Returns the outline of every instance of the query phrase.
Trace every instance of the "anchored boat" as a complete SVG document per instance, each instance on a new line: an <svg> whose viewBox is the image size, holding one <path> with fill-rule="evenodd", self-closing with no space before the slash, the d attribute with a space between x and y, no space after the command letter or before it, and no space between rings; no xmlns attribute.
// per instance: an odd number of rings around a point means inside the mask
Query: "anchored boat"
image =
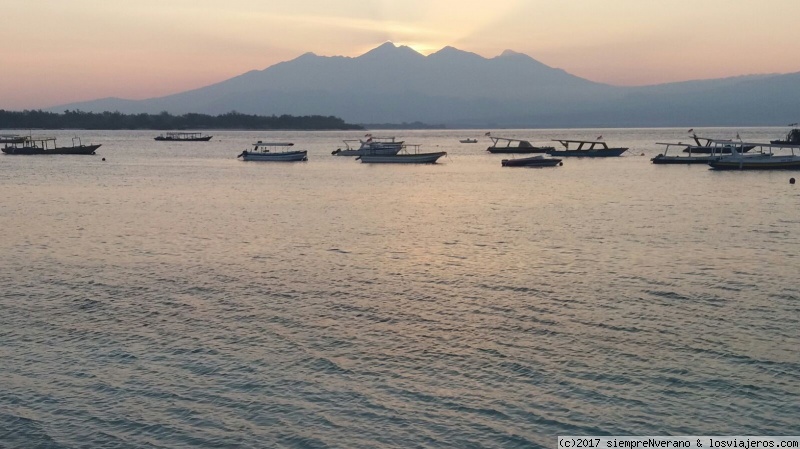
<svg viewBox="0 0 800 449"><path fill-rule="evenodd" d="M715 153L711 154L701 153L701 156L693 156L693 152L689 151L688 156L674 155L669 155L670 147L683 147L686 149L691 149L693 146L689 144L677 143L655 143L658 145L664 145L665 149L664 152L651 159L652 164L706 164L717 159L721 156Z"/></svg>
<svg viewBox="0 0 800 449"><path fill-rule="evenodd" d="M513 154L547 153L555 149L551 146L543 146L541 147L532 145L529 141L525 140L496 137L491 136L490 138L493 142L492 146L488 147L487 150L492 153Z"/></svg>
<svg viewBox="0 0 800 449"><path fill-rule="evenodd" d="M199 132L168 132L154 138L154 140L159 141L175 141L182 142L193 141L191 142L200 141L208 141L214 136L207 135L203 135Z"/></svg>
<svg viewBox="0 0 800 449"><path fill-rule="evenodd" d="M35 138L27 137L24 140L12 143L7 143L2 149L3 153L14 155L45 155L49 154L56 155L93 155L97 149L101 146L100 144L92 145L83 145L79 137L72 137L72 146L68 147L58 147L56 143L56 138L52 137Z"/></svg>
<svg viewBox="0 0 800 449"><path fill-rule="evenodd" d="M420 145L403 145L405 151L401 153L381 155L379 154L366 154L355 158L363 163L392 163L396 164L400 163L409 164L427 164L436 163L438 159L447 154L446 152L420 153L419 150ZM413 147L414 152L408 152L407 147Z"/></svg>
<svg viewBox="0 0 800 449"><path fill-rule="evenodd" d="M395 140L395 137L373 137L368 134L368 140L355 139L343 140L346 146L345 150L340 148L332 152L332 155L341 156L360 156L366 154L373 154L388 155L397 154L401 149L404 142ZM358 142L358 148L355 147Z"/></svg>
<svg viewBox="0 0 800 449"><path fill-rule="evenodd" d="M564 146L564 150L552 150L548 152L551 156L570 157L616 157L627 151L627 147L610 148L604 141L597 140L593 141L575 140L563 140L557 139L553 141L559 142ZM577 147L570 148L570 144L577 144Z"/></svg>
<svg viewBox="0 0 800 449"><path fill-rule="evenodd" d="M708 163L711 168L717 170L789 170L800 169L800 145L785 144L781 143L777 144L749 143L736 143L731 146L732 152L730 155L720 157ZM746 154L739 150L740 148L751 145L760 148L760 153ZM790 154L783 153L777 154L772 153L774 149L790 150Z"/></svg>
<svg viewBox="0 0 800 449"><path fill-rule="evenodd" d="M253 150L249 151L245 150L236 157L241 158L245 161L265 161L284 162L307 161L307 150L302 150L288 151L284 148L292 147L295 143L283 142L265 142L259 141L253 144Z"/></svg>
<svg viewBox="0 0 800 449"><path fill-rule="evenodd" d="M501 160L501 166L508 167L547 167L563 165L562 159L559 158L545 157L541 155L524 158L506 159Z"/></svg>

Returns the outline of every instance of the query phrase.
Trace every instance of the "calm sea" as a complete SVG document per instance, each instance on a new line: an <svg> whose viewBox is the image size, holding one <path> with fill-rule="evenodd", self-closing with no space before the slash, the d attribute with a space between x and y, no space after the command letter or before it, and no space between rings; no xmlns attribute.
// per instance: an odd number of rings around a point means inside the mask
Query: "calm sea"
<svg viewBox="0 0 800 449"><path fill-rule="evenodd" d="M660 151L655 142L689 140L685 129L607 129L599 130L505 130L493 134L543 143L555 138L596 138L632 149L620 159L566 159L562 168L502 168L500 155L487 154L483 131L393 131L400 139L449 154L434 166L373 166L329 154L359 132L216 132L209 143L155 143L153 131L76 132L85 142L103 143L96 156L0 156L0 448L508 448L555 447L558 434L709 435L799 435L800 423L800 185L789 185L790 172L713 172L705 166L654 166L648 160ZM310 151L308 163L245 163L235 157L256 140L290 141ZM784 136L784 128L696 129L699 135L760 141ZM53 131L66 144L76 131ZM459 144L467 136L481 139L479 144Z"/></svg>

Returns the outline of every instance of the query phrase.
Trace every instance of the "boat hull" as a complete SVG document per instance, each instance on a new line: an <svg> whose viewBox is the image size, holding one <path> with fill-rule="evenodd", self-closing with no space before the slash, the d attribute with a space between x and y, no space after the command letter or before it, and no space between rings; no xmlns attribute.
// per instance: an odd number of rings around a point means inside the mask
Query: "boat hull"
<svg viewBox="0 0 800 449"><path fill-rule="evenodd" d="M652 164L707 164L712 161L719 159L719 156L665 156L661 154L651 159Z"/></svg>
<svg viewBox="0 0 800 449"><path fill-rule="evenodd" d="M582 150L555 150L547 152L549 155L559 157L614 157L621 156L629 148L602 148L604 149Z"/></svg>
<svg viewBox="0 0 800 449"><path fill-rule="evenodd" d="M745 157L741 158L721 158L717 160L709 162L709 166L715 170L800 170L800 157L796 156L774 156L772 157L757 157L749 158Z"/></svg>
<svg viewBox="0 0 800 449"><path fill-rule="evenodd" d="M363 163L382 163L386 164L390 163L397 164L417 164L436 163L438 159L447 154L446 152L437 152L435 153L400 154L390 155L363 155L358 158Z"/></svg>
<svg viewBox="0 0 800 449"><path fill-rule="evenodd" d="M488 147L487 150L488 152L496 154L546 154L552 151L554 151L554 147Z"/></svg>
<svg viewBox="0 0 800 449"><path fill-rule="evenodd" d="M50 149L44 149L37 147L6 147L2 148L3 153L13 155L94 155L96 150L102 145L99 144L97 145L82 145L71 147L58 147Z"/></svg>
<svg viewBox="0 0 800 449"><path fill-rule="evenodd" d="M159 141L183 142L209 141L214 136L208 136L193 138L171 138L159 136L154 138L154 140Z"/></svg>
<svg viewBox="0 0 800 449"><path fill-rule="evenodd" d="M687 148L683 150L684 153L703 154L731 154L733 149L729 146L725 146L720 148L707 146L692 146L694 147ZM748 152L754 148L754 146L742 146L740 150L737 146L737 152Z"/></svg>
<svg viewBox="0 0 800 449"><path fill-rule="evenodd" d="M510 159L505 159L501 161L501 166L508 167L548 167L562 165L562 160L558 158L545 158L541 156L535 156L530 158Z"/></svg>
<svg viewBox="0 0 800 449"><path fill-rule="evenodd" d="M249 152L245 151L239 155L244 161L280 162L292 162L307 161L307 151L303 150L301 151L281 152L271 153Z"/></svg>

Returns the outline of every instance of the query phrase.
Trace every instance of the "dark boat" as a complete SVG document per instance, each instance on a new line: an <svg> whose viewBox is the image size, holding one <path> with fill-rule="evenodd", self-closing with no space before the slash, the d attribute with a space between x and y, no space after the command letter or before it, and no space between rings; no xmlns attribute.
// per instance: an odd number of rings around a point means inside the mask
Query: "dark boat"
<svg viewBox="0 0 800 449"><path fill-rule="evenodd" d="M203 137L202 133L196 132L169 132L158 136L153 139L159 141L176 141L183 142L192 141L190 142L199 141L208 141L214 136L204 135Z"/></svg>
<svg viewBox="0 0 800 449"><path fill-rule="evenodd" d="M704 138L693 135L692 137L697 145L687 145L687 147L682 151L686 153L709 154L713 153L720 154L730 154L732 150L732 145L719 145L720 142L728 142L735 143L734 141L728 140L713 139L709 138ZM737 144L737 151L746 152L752 150L755 146L748 145L742 146ZM716 145L712 145L713 142Z"/></svg>
<svg viewBox="0 0 800 449"><path fill-rule="evenodd" d="M532 145L529 141L525 140L513 139L497 137L490 137L494 144L486 149L491 153L510 154L521 154L542 153L546 153L554 149L552 146L539 147ZM505 145L500 145L501 141L505 143ZM512 146L513 142L517 145Z"/></svg>
<svg viewBox="0 0 800 449"><path fill-rule="evenodd" d="M508 167L547 167L564 165L563 164L562 160L558 158L552 158L539 155L526 158L504 159L501 162L501 166Z"/></svg>
<svg viewBox="0 0 800 449"><path fill-rule="evenodd" d="M72 139L73 146L69 147L60 147L56 146L56 138L28 138L24 141L19 143L7 144L2 149L3 153L15 155L94 155L96 150L101 146L100 144L94 145L83 145L78 137Z"/></svg>
<svg viewBox="0 0 800 449"><path fill-rule="evenodd" d="M796 145L800 144L800 129L796 128L795 129L791 129L784 140L773 140L769 142L772 144L781 144ZM797 126L796 123L789 126Z"/></svg>
<svg viewBox="0 0 800 449"><path fill-rule="evenodd" d="M609 148L605 142L601 141L564 140L554 140L559 142L564 146L565 150L552 150L548 152L551 156L574 157L614 157L619 156L629 148L618 147L616 148ZM569 144L578 144L577 148L570 149Z"/></svg>

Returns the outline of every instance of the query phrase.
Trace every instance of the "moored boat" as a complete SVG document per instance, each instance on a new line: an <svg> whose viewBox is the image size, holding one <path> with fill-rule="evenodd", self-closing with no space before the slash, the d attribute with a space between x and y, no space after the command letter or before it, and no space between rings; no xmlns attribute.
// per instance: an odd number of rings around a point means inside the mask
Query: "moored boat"
<svg viewBox="0 0 800 449"><path fill-rule="evenodd" d="M388 155L397 154L401 149L403 145L403 141L396 141L394 137L377 137L373 138L370 134L366 136L370 137L366 140L355 139L343 140L345 144L345 149L340 149L335 150L330 154L338 156L358 156L366 154L373 154ZM356 141L360 145L356 149Z"/></svg>
<svg viewBox="0 0 800 449"><path fill-rule="evenodd" d="M697 145L687 145L687 147L682 151L686 153L707 154L730 154L732 151L732 145L737 142L730 140L699 137L695 134L691 136ZM751 145L745 145L743 146L738 146L738 152L748 152L755 147Z"/></svg>
<svg viewBox="0 0 800 449"><path fill-rule="evenodd" d="M524 140L489 136L493 143L487 150L492 153L509 154L519 154L546 153L555 149L551 146L534 146L528 140Z"/></svg>
<svg viewBox="0 0 800 449"><path fill-rule="evenodd" d="M468 138L466 139L462 139L458 141L461 143L477 143L478 140L477 139L473 139Z"/></svg>
<svg viewBox="0 0 800 449"><path fill-rule="evenodd" d="M707 163L713 170L793 170L800 169L800 145L783 144L741 143L737 143L732 146L732 154L721 157ZM760 148L760 152L752 154L745 154L738 149L748 145ZM774 154L773 149L786 150L790 150L790 154Z"/></svg>
<svg viewBox="0 0 800 449"><path fill-rule="evenodd" d="M203 135L199 132L168 132L154 138L154 140L159 141L166 141L189 142L204 141L208 141L214 136L207 135Z"/></svg>
<svg viewBox="0 0 800 449"><path fill-rule="evenodd" d="M774 140L770 141L771 144L785 144L796 145L800 144L800 129L796 128L792 128L788 133L785 138L781 140L782 139ZM791 127L795 127L799 124L796 123L788 125Z"/></svg>
<svg viewBox="0 0 800 449"><path fill-rule="evenodd" d="M592 141L576 140L567 140L557 139L553 141L559 142L564 146L564 150L552 150L547 152L552 156L569 157L614 157L619 156L629 149L626 147L609 148L605 141L596 140ZM578 147L570 148L570 144L577 144Z"/></svg>
<svg viewBox="0 0 800 449"><path fill-rule="evenodd" d="M562 159L559 158L545 157L541 155L524 158L506 159L501 160L501 166L508 167L547 167L563 165Z"/></svg>
<svg viewBox="0 0 800 449"><path fill-rule="evenodd" d="M404 164L429 164L436 163L438 159L446 155L446 152L419 153L419 149L420 145L404 145L405 152L401 153L381 155L382 154L365 154L356 158L363 163L381 163ZM414 152L408 152L406 148L410 146L414 148Z"/></svg>
<svg viewBox="0 0 800 449"><path fill-rule="evenodd" d="M658 155L651 159L652 164L705 164L720 157L720 154L711 154L701 153L701 156L693 156L693 152L689 152L688 156L674 155L669 155L670 147L693 147L689 144L677 143L655 143L658 145L663 145L666 147L663 153Z"/></svg>
<svg viewBox="0 0 800 449"><path fill-rule="evenodd" d="M307 161L307 150L285 151L284 148L292 147L295 143L283 142L265 142L259 141L253 144L253 150L249 151L245 150L236 157L241 158L245 161L263 161L286 162Z"/></svg>
<svg viewBox="0 0 800 449"><path fill-rule="evenodd" d="M72 138L72 146L68 147L57 147L56 138L52 137L35 138L29 137L20 142L8 143L2 148L3 153L14 155L93 155L97 149L101 146L101 144L91 145L84 145L78 137Z"/></svg>

